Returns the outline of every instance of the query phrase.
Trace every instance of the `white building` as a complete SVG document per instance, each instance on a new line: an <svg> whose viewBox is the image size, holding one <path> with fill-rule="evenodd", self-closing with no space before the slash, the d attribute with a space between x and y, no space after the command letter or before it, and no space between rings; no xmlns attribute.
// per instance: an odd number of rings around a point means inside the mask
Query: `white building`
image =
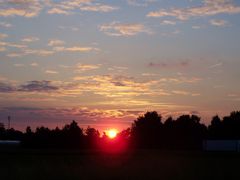
<svg viewBox="0 0 240 180"><path fill-rule="evenodd" d="M203 143L203 150L206 151L223 151L240 152L240 140L204 140Z"/></svg>

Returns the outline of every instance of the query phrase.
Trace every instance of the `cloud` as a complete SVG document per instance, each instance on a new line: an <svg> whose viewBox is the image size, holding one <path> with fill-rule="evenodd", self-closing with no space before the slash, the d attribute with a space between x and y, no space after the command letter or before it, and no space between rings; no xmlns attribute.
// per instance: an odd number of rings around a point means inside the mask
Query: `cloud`
<svg viewBox="0 0 240 180"><path fill-rule="evenodd" d="M25 44L19 44L10 42L0 41L0 49L1 49L0 51L4 51L9 50L6 48L14 48L14 53L9 53L11 54L16 54L14 55L19 54L21 53L17 53L16 49L21 50L26 49L27 47L27 45ZM9 36L5 34L1 34L0 32L0 40L2 35L2 38L5 38Z"/></svg>
<svg viewBox="0 0 240 180"><path fill-rule="evenodd" d="M163 25L176 25L176 23L177 22L168 20L164 20L160 23Z"/></svg>
<svg viewBox="0 0 240 180"><path fill-rule="evenodd" d="M191 94L187 91L184 91L180 90L182 91L178 90L173 90L175 91L171 91L175 94L180 95L188 95Z"/></svg>
<svg viewBox="0 0 240 180"><path fill-rule="evenodd" d="M0 92L3 93L10 93L15 91L15 88L11 85L1 82L0 83Z"/></svg>
<svg viewBox="0 0 240 180"><path fill-rule="evenodd" d="M191 27L193 28L191 29L197 29L195 30L200 29L203 28L201 27L203 26L195 25Z"/></svg>
<svg viewBox="0 0 240 180"><path fill-rule="evenodd" d="M25 53L22 55L30 55L31 54L41 56L46 56L54 54L54 51L42 49L25 49L23 53Z"/></svg>
<svg viewBox="0 0 240 180"><path fill-rule="evenodd" d="M80 83L78 87L79 88L83 91L90 91L95 93L96 94L111 97L134 96L138 95L141 91L142 94L143 92L148 90L147 87L146 83L142 83L138 82L131 77L120 75L98 75L94 76L78 76L74 78L75 81L79 81L77 82Z"/></svg>
<svg viewBox="0 0 240 180"><path fill-rule="evenodd" d="M99 3L94 0L61 0L57 1L53 0L0 0L0 16L8 17L9 16L21 16L29 18L38 16L43 9L47 9L47 13L50 14L61 14L65 15L74 14L77 10L82 11L106 12L108 12L113 11L119 8L107 4Z"/></svg>
<svg viewBox="0 0 240 180"><path fill-rule="evenodd" d="M58 52L80 52L85 53L93 51L100 51L100 49L94 47L88 46L77 46L69 47L59 46L65 44L65 42L60 40L50 40L48 44L48 46L52 46L52 50L42 49L34 49L28 48L28 46L24 44L16 44L5 42L0 42L0 51L6 51L6 50L5 46L17 48L21 49L18 51L9 52L6 56L11 58L27 56L28 55L47 56L53 55L54 54ZM25 42L29 42L33 39L25 39Z"/></svg>
<svg viewBox="0 0 240 180"><path fill-rule="evenodd" d="M55 39L51 39L53 40L49 40L48 45L49 46L61 46L65 44L65 42L61 40Z"/></svg>
<svg viewBox="0 0 240 180"><path fill-rule="evenodd" d="M16 95L20 93L30 93L34 92L35 93L50 93L50 92L54 94L54 96L61 95L71 94L71 91L74 91L76 87L73 83L71 83L59 81L38 80L28 81L24 83L19 83L8 81L5 79L0 79L0 93L16 93ZM55 73L55 71L49 70L47 71L51 74Z"/></svg>
<svg viewBox="0 0 240 180"><path fill-rule="evenodd" d="M28 17L28 18L37 16L40 12L42 8L42 6L39 0L4 0L0 1L0 16L5 16L3 17L12 16L19 16Z"/></svg>
<svg viewBox="0 0 240 180"><path fill-rule="evenodd" d="M22 64L14 64L15 67L24 67L26 65Z"/></svg>
<svg viewBox="0 0 240 180"><path fill-rule="evenodd" d="M181 33L181 31L177 29L173 31L170 31L161 33L162 36L171 37L175 36Z"/></svg>
<svg viewBox="0 0 240 180"><path fill-rule="evenodd" d="M70 47L58 46L54 46L53 49L53 51L60 52L65 52L63 51L68 52L86 52L95 51L99 51L99 49L97 48L92 47L88 46L74 46ZM56 43L51 43L54 44L60 44L60 42Z"/></svg>
<svg viewBox="0 0 240 180"><path fill-rule="evenodd" d="M240 13L240 6L235 5L232 1L233 0L204 0L202 5L194 7L184 8L172 8L168 10L166 9L161 9L158 11L153 11L148 13L147 16L148 17L174 17L180 20L187 20L192 17L211 16L219 14L235 14Z"/></svg>
<svg viewBox="0 0 240 180"><path fill-rule="evenodd" d="M17 57L21 57L29 55L45 56L53 55L56 52L49 50L41 49L37 49L23 48L22 51L19 52L15 52L7 54L6 56L12 58Z"/></svg>
<svg viewBox="0 0 240 180"><path fill-rule="evenodd" d="M90 47L77 46L73 46L73 47L64 48L64 51L75 52L87 52L91 51L96 50L96 48Z"/></svg>
<svg viewBox="0 0 240 180"><path fill-rule="evenodd" d="M60 14L69 15L73 13L59 8L53 8L49 10L48 9L48 14Z"/></svg>
<svg viewBox="0 0 240 180"><path fill-rule="evenodd" d="M148 65L148 67L157 68L163 68L167 69L176 68L183 68L188 67L190 66L190 62L188 61L183 61L175 63L163 62L158 63L150 62Z"/></svg>
<svg viewBox="0 0 240 180"><path fill-rule="evenodd" d="M67 15L74 14L77 10L84 11L103 12L110 12L118 9L120 8L116 7L106 4L98 3L94 1L96 0L71 0L67 1L63 1L57 2L57 1L49 3L46 4L52 9L48 10L49 15L50 14L62 14Z"/></svg>
<svg viewBox="0 0 240 180"><path fill-rule="evenodd" d="M219 19L211 19L210 22L210 24L214 26L224 27L229 23L227 21Z"/></svg>
<svg viewBox="0 0 240 180"><path fill-rule="evenodd" d="M102 64L77 64L76 71L74 72L82 72L92 70L99 69L101 65Z"/></svg>
<svg viewBox="0 0 240 180"><path fill-rule="evenodd" d="M0 52L3 52L7 50L5 47L0 47Z"/></svg>
<svg viewBox="0 0 240 180"><path fill-rule="evenodd" d="M143 6L143 7L147 6L151 3L156 2L156 0L127 0L127 2L129 5L138 6Z"/></svg>
<svg viewBox="0 0 240 180"><path fill-rule="evenodd" d="M8 37L8 35L3 33L0 33L0 39L3 39Z"/></svg>
<svg viewBox="0 0 240 180"><path fill-rule="evenodd" d="M119 8L107 5L96 4L94 5L89 5L81 7L79 8L83 11L87 11L102 12L109 12L119 9Z"/></svg>
<svg viewBox="0 0 240 180"><path fill-rule="evenodd" d="M23 49L27 48L27 45L23 44L12 43L10 42L5 42L1 41L0 44L0 46L6 46L14 48Z"/></svg>
<svg viewBox="0 0 240 180"><path fill-rule="evenodd" d="M44 80L42 81L30 81L23 85L20 85L19 89L18 87L18 91L31 92L37 91L39 92L43 92L54 91L59 89L60 88L56 86L51 83L53 82Z"/></svg>
<svg viewBox="0 0 240 180"><path fill-rule="evenodd" d="M105 24L101 25L99 29L106 34L112 36L132 36L136 35L140 33L144 33L151 34L151 31L142 24L136 23L127 23L111 22L113 23Z"/></svg>
<svg viewBox="0 0 240 180"><path fill-rule="evenodd" d="M30 66L35 67L39 66L39 64L34 62L30 64Z"/></svg>
<svg viewBox="0 0 240 180"><path fill-rule="evenodd" d="M26 37L24 38L20 41L29 43L37 41L40 39L37 37Z"/></svg>
<svg viewBox="0 0 240 180"><path fill-rule="evenodd" d="M53 70L46 70L45 73L48 74L58 74L58 72Z"/></svg>
<svg viewBox="0 0 240 180"><path fill-rule="evenodd" d="M128 70L128 67L116 66L111 66L113 67L109 67L108 70L110 71L119 72L117 73L122 73L124 71Z"/></svg>
<svg viewBox="0 0 240 180"><path fill-rule="evenodd" d="M200 93L193 93L188 91L178 90L174 90L171 92L177 95L181 95L186 96L190 95L191 96L200 96Z"/></svg>
<svg viewBox="0 0 240 180"><path fill-rule="evenodd" d="M58 28L62 30L68 29L72 31L79 31L79 28L78 27L70 26L71 27L63 26L59 26Z"/></svg>
<svg viewBox="0 0 240 180"><path fill-rule="evenodd" d="M13 26L12 24L5 22L0 22L0 27L9 28Z"/></svg>
<svg viewBox="0 0 240 180"><path fill-rule="evenodd" d="M221 62L214 64L208 67L208 68L213 69L211 68L216 68L222 66L224 64Z"/></svg>

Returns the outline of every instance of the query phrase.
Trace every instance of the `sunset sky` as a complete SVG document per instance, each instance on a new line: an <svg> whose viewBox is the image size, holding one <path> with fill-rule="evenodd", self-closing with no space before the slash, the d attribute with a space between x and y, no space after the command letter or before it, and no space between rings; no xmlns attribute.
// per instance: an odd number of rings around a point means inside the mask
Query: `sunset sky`
<svg viewBox="0 0 240 180"><path fill-rule="evenodd" d="M223 116L234 110L240 110L240 1L235 0L93 0L0 0L0 122L7 123L7 116L10 115L12 119L12 127L22 130L29 125L33 127L44 125L51 128L60 127L74 119L83 127L89 125L102 131L108 128L115 128L120 130L129 126L136 117L147 111L155 110L162 114L164 118L170 115L177 116L181 114L196 114L202 117L202 122L208 124L213 116L217 114Z"/></svg>

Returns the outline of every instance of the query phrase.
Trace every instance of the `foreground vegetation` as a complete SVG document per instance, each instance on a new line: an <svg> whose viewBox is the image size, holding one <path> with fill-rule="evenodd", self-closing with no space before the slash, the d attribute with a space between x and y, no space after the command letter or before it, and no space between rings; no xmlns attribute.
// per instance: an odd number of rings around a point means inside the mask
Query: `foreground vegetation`
<svg viewBox="0 0 240 180"><path fill-rule="evenodd" d="M108 154L100 152L87 150L79 150L33 149L29 149L25 150L21 149L16 150L0 150L0 169L1 179L33 180L48 179L68 179L73 180L78 179L114 179L118 180L131 179L182 179L186 180L199 179L216 179L220 180L231 179L240 179L239 168L240 154L227 153L206 153L195 151L173 151L149 150L142 150L130 151L118 154Z"/></svg>

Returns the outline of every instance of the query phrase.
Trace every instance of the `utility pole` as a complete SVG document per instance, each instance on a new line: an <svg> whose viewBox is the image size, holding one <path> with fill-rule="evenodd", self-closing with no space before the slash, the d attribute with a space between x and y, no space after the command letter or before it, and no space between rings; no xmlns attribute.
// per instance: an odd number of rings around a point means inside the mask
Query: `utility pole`
<svg viewBox="0 0 240 180"><path fill-rule="evenodd" d="M10 129L10 124L11 118L12 117L8 116L8 129Z"/></svg>

